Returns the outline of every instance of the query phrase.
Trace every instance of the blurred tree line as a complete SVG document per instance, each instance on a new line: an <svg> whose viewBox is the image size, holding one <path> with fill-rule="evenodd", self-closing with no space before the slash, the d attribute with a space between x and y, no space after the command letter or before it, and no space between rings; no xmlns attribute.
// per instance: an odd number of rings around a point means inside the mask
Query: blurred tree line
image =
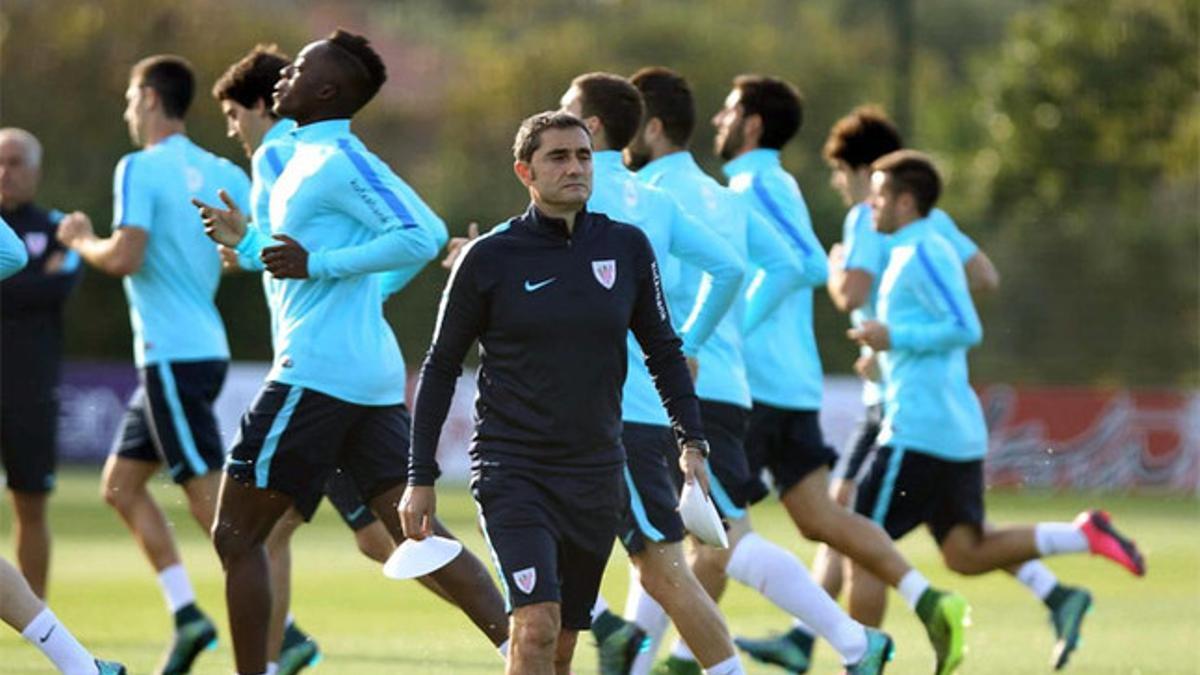
<svg viewBox="0 0 1200 675"><path fill-rule="evenodd" d="M0 123L28 128L46 145L42 204L89 212L102 231L111 214L111 171L119 157L131 149L121 114L128 67L144 54L170 51L189 57L199 71L199 91L189 118L189 133L199 144L247 165L239 145L224 137L224 124L207 90L225 67L258 41L277 42L290 53L339 25L366 33L384 55L391 79L356 123L357 132L441 213L455 234L475 219L485 228L524 208L526 195L511 173L510 141L520 118L554 106L574 75L598 69L627 74L646 64L668 65L688 76L698 97L698 127L691 147L704 167L719 176L708 118L719 108L735 75L754 70L794 81L806 95L805 127L783 156L803 188L820 239L828 246L838 239L845 208L831 188L820 150L831 123L858 103L893 103L899 50L889 0L745 0L736 4L715 0L482 0L343 2L264 0L7 0L0 11ZM913 0L909 144L935 154L948 181L943 205L997 262L1005 282L999 295L980 302L987 336L972 358L978 380L1019 382L1196 385L1200 380L1200 276L1200 10L1189 0L1009 0ZM70 306L69 351L76 358L127 359L130 352L127 310L118 282L92 271ZM218 295L236 359L269 358L266 318L256 277L227 276ZM412 364L427 346L444 271L433 265L385 309ZM818 291L816 324L826 370L847 373L854 351L844 338L845 321Z"/></svg>

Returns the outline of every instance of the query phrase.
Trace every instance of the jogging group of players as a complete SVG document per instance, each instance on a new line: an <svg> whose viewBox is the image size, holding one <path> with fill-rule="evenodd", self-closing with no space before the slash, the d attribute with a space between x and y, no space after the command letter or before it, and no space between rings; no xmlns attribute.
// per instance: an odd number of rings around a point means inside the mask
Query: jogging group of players
<svg viewBox="0 0 1200 675"><path fill-rule="evenodd" d="M1052 667L1065 666L1092 600L1087 590L1060 583L1040 557L1090 551L1143 575L1143 557L1100 510L1069 521L1000 527L985 520L983 468L988 429L968 380L967 351L983 337L971 293L994 289L999 279L986 255L937 206L942 180L928 156L904 148L895 126L877 108L856 108L831 129L823 152L847 206L842 241L827 252L817 239L798 184L780 163L780 152L802 127L802 100L794 86L775 77L740 75L712 121L726 182L705 174L690 150L698 113L688 81L666 67L643 68L630 77L589 72L568 83L558 109L524 119L513 142L514 174L530 193L529 209L483 234L450 240L440 217L351 131L351 120L386 82L385 65L364 37L339 30L290 57L262 44L227 69L212 94L250 158L251 176L188 140L185 123L196 81L186 60L169 54L145 58L130 71L125 118L136 146L115 168L113 234L100 238L85 213L37 214L65 251L125 283L140 383L104 469L102 490L152 565L174 619L174 636L156 673L184 673L217 636L215 624L198 606L169 525L146 485L165 466L221 559L237 673L297 673L321 654L289 613L289 538L328 496L368 556L382 563L406 537L453 536L436 520L437 443L467 350L480 344L471 487L502 593L479 558L467 550L419 582L467 616L516 674L568 673L579 630L593 631L603 673L743 673L738 650L790 673L806 672L817 636L838 652L848 673L882 673L895 647L880 627L890 586L925 626L936 655L935 675L953 673L964 657L965 598L931 585L893 543L926 524L950 569L966 575L1006 569L1047 606L1057 637ZM212 410L231 356L214 298L222 268L260 271L272 329L273 365L227 453ZM822 285L851 322L847 337L860 345L866 421L841 458L824 441L818 418L824 382L812 325L814 293ZM0 615L66 673L121 673L124 666L94 659L41 601L46 577L18 555L25 577L0 560ZM409 418L405 363L381 307L448 244L449 277ZM795 617L787 633L767 639L734 639L717 605L730 577ZM812 575L791 552L754 532L749 510L773 489L802 536L821 543ZM728 549L690 542L677 508L685 483L710 494L727 528ZM599 596L601 577L617 538L627 551L633 576L623 617ZM54 480L21 471L16 440L4 435L5 468L14 498L45 495ZM25 267L31 231L3 204L5 275ZM30 134L0 129L0 154L37 169ZM681 636L665 660L654 661L670 622ZM846 580L849 612L835 601Z"/></svg>

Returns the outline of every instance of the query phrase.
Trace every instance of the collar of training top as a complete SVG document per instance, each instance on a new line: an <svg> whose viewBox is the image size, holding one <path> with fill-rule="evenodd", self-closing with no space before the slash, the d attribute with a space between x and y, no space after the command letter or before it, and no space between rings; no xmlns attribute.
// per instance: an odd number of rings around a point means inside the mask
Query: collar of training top
<svg viewBox="0 0 1200 675"><path fill-rule="evenodd" d="M290 133L299 141L314 143L350 134L350 119L342 118L325 120L295 127Z"/></svg>
<svg viewBox="0 0 1200 675"><path fill-rule="evenodd" d="M543 212L531 203L525 213L521 218L533 232L564 240L579 236L590 224L590 215L585 206L578 211L575 221L573 234L568 231L566 221L560 218L551 217Z"/></svg>
<svg viewBox="0 0 1200 675"><path fill-rule="evenodd" d="M781 165L780 151L776 149L764 148L757 148L741 155L726 163L723 167L724 174L728 177L732 177L738 174L757 171L762 169Z"/></svg>

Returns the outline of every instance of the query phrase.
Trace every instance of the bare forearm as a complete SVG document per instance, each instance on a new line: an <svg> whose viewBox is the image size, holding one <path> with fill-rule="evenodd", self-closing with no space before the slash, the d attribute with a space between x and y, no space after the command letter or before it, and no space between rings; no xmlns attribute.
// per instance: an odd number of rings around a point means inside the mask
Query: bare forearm
<svg viewBox="0 0 1200 675"><path fill-rule="evenodd" d="M138 267L137 263L117 246L114 238L102 238L91 236L77 239L71 243L71 248L77 252L89 265L107 274L118 277L125 276L135 273Z"/></svg>

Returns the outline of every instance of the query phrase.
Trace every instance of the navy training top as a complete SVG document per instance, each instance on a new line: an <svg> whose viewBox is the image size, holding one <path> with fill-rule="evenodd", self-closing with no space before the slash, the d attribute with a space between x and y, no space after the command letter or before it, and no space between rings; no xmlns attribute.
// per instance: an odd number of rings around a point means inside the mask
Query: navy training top
<svg viewBox="0 0 1200 675"><path fill-rule="evenodd" d="M527 211L472 242L459 258L444 292L431 346L424 362L416 392L409 476L411 485L432 485L438 473L435 456L439 437L465 353L478 338L481 362L477 377L476 426L471 448L472 467L499 466L584 471L623 463L621 396L627 365L627 331L632 330L646 357L646 361L679 440L703 439L698 403L677 335L672 328L653 251L644 233L636 227L582 209L570 234L563 220L549 217L531 205Z"/></svg>

